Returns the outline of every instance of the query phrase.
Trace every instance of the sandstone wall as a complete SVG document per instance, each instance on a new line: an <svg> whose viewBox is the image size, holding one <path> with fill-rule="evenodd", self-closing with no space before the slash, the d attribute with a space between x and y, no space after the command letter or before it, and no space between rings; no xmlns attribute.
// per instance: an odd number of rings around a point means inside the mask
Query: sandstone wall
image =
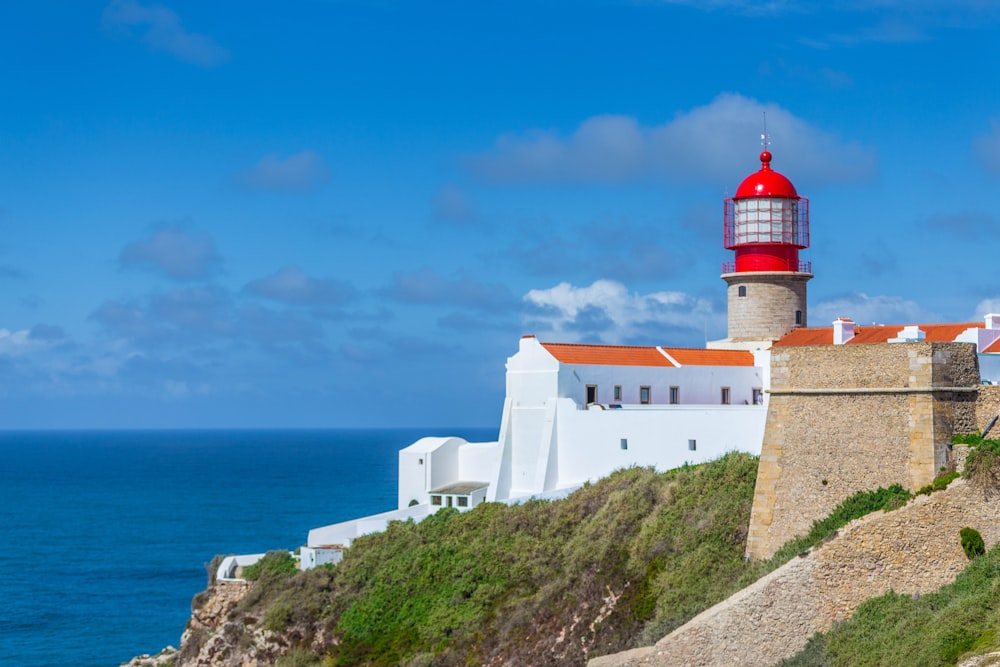
<svg viewBox="0 0 1000 667"><path fill-rule="evenodd" d="M1000 386L994 385L989 386L981 386L978 395L978 399L976 407L976 422L974 427L962 432L982 431L996 415L1000 414ZM1000 420L986 437L993 438L1000 438Z"/></svg>
<svg viewBox="0 0 1000 667"><path fill-rule="evenodd" d="M976 427L979 380L978 360L972 343L914 343L797 347L777 347L772 350L771 393L748 537L748 556L766 559L787 541L808 531L813 521L828 515L837 504L857 491L899 483L913 491L931 483L941 468L953 464L951 434Z"/></svg>
<svg viewBox="0 0 1000 667"><path fill-rule="evenodd" d="M725 666L766 667L800 651L813 633L827 630L836 622L849 618L862 602L891 590L905 594L931 592L952 581L969 563L960 545L959 530L968 525L980 531L988 548L1000 540L1000 507L962 480L957 480L945 491L918 497L897 511L870 515L849 524L835 538L805 556L797 558L732 597L706 611L652 646L590 660L589 667L721 667Z"/></svg>

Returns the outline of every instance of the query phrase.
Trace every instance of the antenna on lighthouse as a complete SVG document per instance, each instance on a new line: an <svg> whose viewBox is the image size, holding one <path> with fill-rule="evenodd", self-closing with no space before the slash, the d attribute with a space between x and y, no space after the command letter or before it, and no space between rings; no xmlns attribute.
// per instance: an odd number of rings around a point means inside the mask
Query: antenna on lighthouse
<svg viewBox="0 0 1000 667"><path fill-rule="evenodd" d="M768 150L768 147L771 142L767 132L766 125L766 111L762 112L763 116L763 132L761 135L761 141L764 151Z"/></svg>

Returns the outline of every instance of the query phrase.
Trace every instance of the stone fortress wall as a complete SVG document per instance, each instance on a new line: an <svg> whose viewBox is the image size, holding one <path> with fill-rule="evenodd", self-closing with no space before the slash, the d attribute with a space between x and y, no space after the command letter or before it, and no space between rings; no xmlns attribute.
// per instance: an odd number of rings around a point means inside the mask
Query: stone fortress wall
<svg viewBox="0 0 1000 667"><path fill-rule="evenodd" d="M857 491L899 483L913 491L931 483L941 468L955 463L950 442L953 433L977 430L977 395L981 383L975 346L967 343L916 342L883 344L780 347L772 348L771 393L748 537L748 556L766 559L788 540L809 530L813 521L828 515L836 505Z"/></svg>

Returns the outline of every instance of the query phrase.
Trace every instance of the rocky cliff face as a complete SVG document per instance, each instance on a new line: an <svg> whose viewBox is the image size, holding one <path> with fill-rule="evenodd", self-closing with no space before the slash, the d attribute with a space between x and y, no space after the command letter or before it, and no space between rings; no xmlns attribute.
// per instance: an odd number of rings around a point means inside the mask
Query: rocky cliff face
<svg viewBox="0 0 1000 667"><path fill-rule="evenodd" d="M280 632L271 632L261 627L259 619L241 612L239 604L252 588L252 584L227 581L213 583L195 598L192 605L192 615L182 636L179 649L168 647L155 656L145 655L137 657L124 665L131 667L255 667L274 663L289 651L290 645L301 643L304 629L291 626ZM321 653L324 637L316 636L312 647Z"/></svg>

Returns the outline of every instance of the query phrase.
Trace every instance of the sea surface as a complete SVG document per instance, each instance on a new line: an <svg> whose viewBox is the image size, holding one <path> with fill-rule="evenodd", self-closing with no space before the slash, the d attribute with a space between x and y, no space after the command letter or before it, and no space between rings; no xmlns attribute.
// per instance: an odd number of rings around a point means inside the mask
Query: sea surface
<svg viewBox="0 0 1000 667"><path fill-rule="evenodd" d="M396 508L397 451L424 435L457 435L475 441L496 439L496 428L414 429L143 431L54 431L0 432L0 664L22 667L42 666L113 667L141 653L154 653L168 645L176 646L190 614L190 599L207 585L207 563L217 554L254 553L303 545L310 528Z"/></svg>

